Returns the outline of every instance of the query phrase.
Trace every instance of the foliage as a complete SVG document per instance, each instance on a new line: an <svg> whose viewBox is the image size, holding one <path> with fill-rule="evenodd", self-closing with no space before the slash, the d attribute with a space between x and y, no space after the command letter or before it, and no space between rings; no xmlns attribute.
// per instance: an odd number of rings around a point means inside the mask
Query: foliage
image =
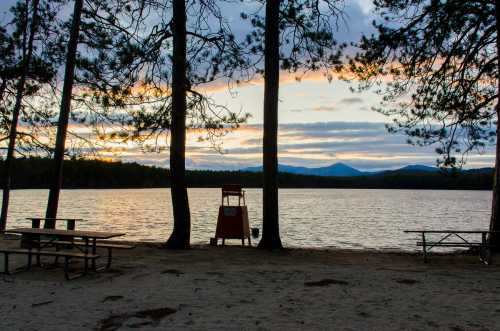
<svg viewBox="0 0 500 331"><path fill-rule="evenodd" d="M29 61L28 69L24 85L20 115L20 128L16 131L17 141L16 151L21 154L50 150L47 139L43 137L50 120L54 113L52 108L53 104L47 94L55 85L56 72L59 64L57 51L50 44L55 37L54 28L54 19L60 7L60 1L51 1L41 0L37 7L36 24L33 25L33 8L30 1L18 1L10 9L9 18L0 27L0 134L3 142L7 142L19 87L25 68L25 62ZM33 50L29 60L28 56L30 46L29 39L33 39Z"/></svg>
<svg viewBox="0 0 500 331"><path fill-rule="evenodd" d="M96 116L94 123L105 122L121 126L106 131L103 126L100 134L102 139L118 142L125 142L131 139L143 143L146 150L163 150L167 144L162 144L159 138L168 138L171 122L172 10L170 1L151 1L132 0L122 1L128 5L105 6L101 3L87 10L94 20L91 28L101 32L92 34L92 41L110 45L106 47L96 47L92 57L81 58L80 80L87 82L88 89L83 97L104 107ZM188 26L188 40L187 51L189 88L188 95L188 128L203 129L206 134L201 138L209 140L213 146L218 147L218 139L229 130L237 127L248 118L248 114L233 112L223 106L217 104L202 91L206 84L218 80L224 81L232 78L238 72L242 72L245 65L245 59L231 32L228 24L215 0L206 1L190 0L187 4Z"/></svg>
<svg viewBox="0 0 500 331"><path fill-rule="evenodd" d="M332 79L331 68L340 66L342 50L346 47L346 44L338 44L334 37L336 31L343 20L343 0L287 0L280 1L279 18L280 44L280 66L282 70L296 72L298 81L306 71L313 71L324 69L326 78ZM244 44L252 60L253 65L257 68L257 73L264 74L263 69L258 65L263 61L264 48L265 18L263 13L265 0L255 0L255 7L248 12L241 12L241 18L248 21L252 27L251 32L246 36Z"/></svg>
<svg viewBox="0 0 500 331"><path fill-rule="evenodd" d="M375 11L382 19L378 22L373 22L378 34L362 38L358 46L362 49L350 62L350 70L361 83L361 89L377 86L377 92L383 95L383 102L378 111L393 118L394 122L389 127L390 131L402 131L408 135L410 143L418 145L438 144L436 151L440 156L438 164L444 167L461 166L465 160L462 156L473 150L481 151L489 144L495 142L495 125L497 120L494 105L498 92L496 83L499 75L497 61L495 2L482 0L463 1L458 0L375 0Z"/></svg>

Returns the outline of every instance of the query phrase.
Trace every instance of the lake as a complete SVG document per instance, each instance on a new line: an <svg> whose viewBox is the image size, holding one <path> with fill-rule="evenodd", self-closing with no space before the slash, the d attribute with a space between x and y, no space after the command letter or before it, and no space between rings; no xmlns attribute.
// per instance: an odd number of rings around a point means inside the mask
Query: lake
<svg viewBox="0 0 500 331"><path fill-rule="evenodd" d="M414 236L401 233L406 229L432 228L437 229L460 229L475 230L488 228L491 204L491 191L391 190L359 189L281 189L280 194L280 227L283 245L290 247L343 248L354 249L396 249L408 251L416 250ZM162 242L167 239L172 229L172 211L169 189L115 189L111 190L62 190L58 217L83 218L86 222L77 224L77 229L88 229L127 232L126 240ZM189 188L190 205L192 216L192 243L208 243L215 231L221 189ZM30 225L24 218L44 215L48 190L16 190L12 192L8 227ZM262 195L260 189L247 189L246 193L251 227L261 227L262 217ZM236 239L233 244L240 244Z"/></svg>

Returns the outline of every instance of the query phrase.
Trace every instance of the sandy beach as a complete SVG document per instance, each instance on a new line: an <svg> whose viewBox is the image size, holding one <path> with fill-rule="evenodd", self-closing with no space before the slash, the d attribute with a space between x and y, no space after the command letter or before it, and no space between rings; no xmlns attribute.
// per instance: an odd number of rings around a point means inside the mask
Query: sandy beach
<svg viewBox="0 0 500 331"><path fill-rule="evenodd" d="M62 269L37 269L12 275L2 275L0 286L0 330L219 330L500 330L498 319L500 311L500 263L489 266L481 264L477 256L460 254L433 256L428 264L423 263L421 256L415 254L362 251L291 249L279 252L262 251L253 248L196 246L188 251L166 251L155 245L142 244L130 251L117 251L111 269L70 281L65 281ZM11 263L13 267L22 265L25 258L15 257ZM2 240L2 246L9 245L16 246L18 241Z"/></svg>

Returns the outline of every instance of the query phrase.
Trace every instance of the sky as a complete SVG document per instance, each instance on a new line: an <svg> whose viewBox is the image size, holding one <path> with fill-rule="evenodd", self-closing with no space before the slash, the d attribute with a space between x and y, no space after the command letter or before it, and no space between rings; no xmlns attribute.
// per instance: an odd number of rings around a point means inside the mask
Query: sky
<svg viewBox="0 0 500 331"><path fill-rule="evenodd" d="M354 83L348 83L335 78L330 82L320 73L306 75L299 83L292 74L282 73L280 78L279 111L279 163L297 166L318 167L341 162L362 170L394 169L409 164L435 165L437 156L435 152L436 146L418 147L407 144L407 139L403 134L388 134L384 125L392 120L371 109L380 103L380 97L372 91L356 93L350 91L349 87L356 87ZM226 88L216 87L207 89L209 94L217 103L226 106L231 110L252 114L247 124L223 137L220 150L216 150L208 142L199 142L200 133L195 131L188 132L187 150L187 167L191 169L229 169L233 170L262 164L262 159L263 83L262 79L256 79L249 83L235 88L230 93ZM371 0L346 1L346 24L340 26L335 39L347 42L358 40L362 34L369 34L373 32L371 25L373 17ZM145 153L137 146L133 144L105 148L100 152L102 156L129 162L168 167L168 149L161 152ZM492 166L495 159L492 148L488 148L480 154L476 153L468 156L467 168L472 168ZM1 0L0 5L0 13L6 10L13 0ZM239 19L239 13L230 13L227 20L235 22Z"/></svg>

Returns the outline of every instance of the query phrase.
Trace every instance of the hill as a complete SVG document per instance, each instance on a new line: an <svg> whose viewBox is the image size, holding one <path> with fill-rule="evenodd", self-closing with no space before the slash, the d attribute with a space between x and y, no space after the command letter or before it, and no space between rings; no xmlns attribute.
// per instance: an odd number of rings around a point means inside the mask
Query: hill
<svg viewBox="0 0 500 331"><path fill-rule="evenodd" d="M366 174L354 168L342 163L336 163L329 166L316 168L299 167L281 164L278 165L279 172L297 174L307 175L322 176L330 176L351 177L360 176ZM262 165L257 167L250 167L241 170L243 171L254 172L262 172Z"/></svg>

